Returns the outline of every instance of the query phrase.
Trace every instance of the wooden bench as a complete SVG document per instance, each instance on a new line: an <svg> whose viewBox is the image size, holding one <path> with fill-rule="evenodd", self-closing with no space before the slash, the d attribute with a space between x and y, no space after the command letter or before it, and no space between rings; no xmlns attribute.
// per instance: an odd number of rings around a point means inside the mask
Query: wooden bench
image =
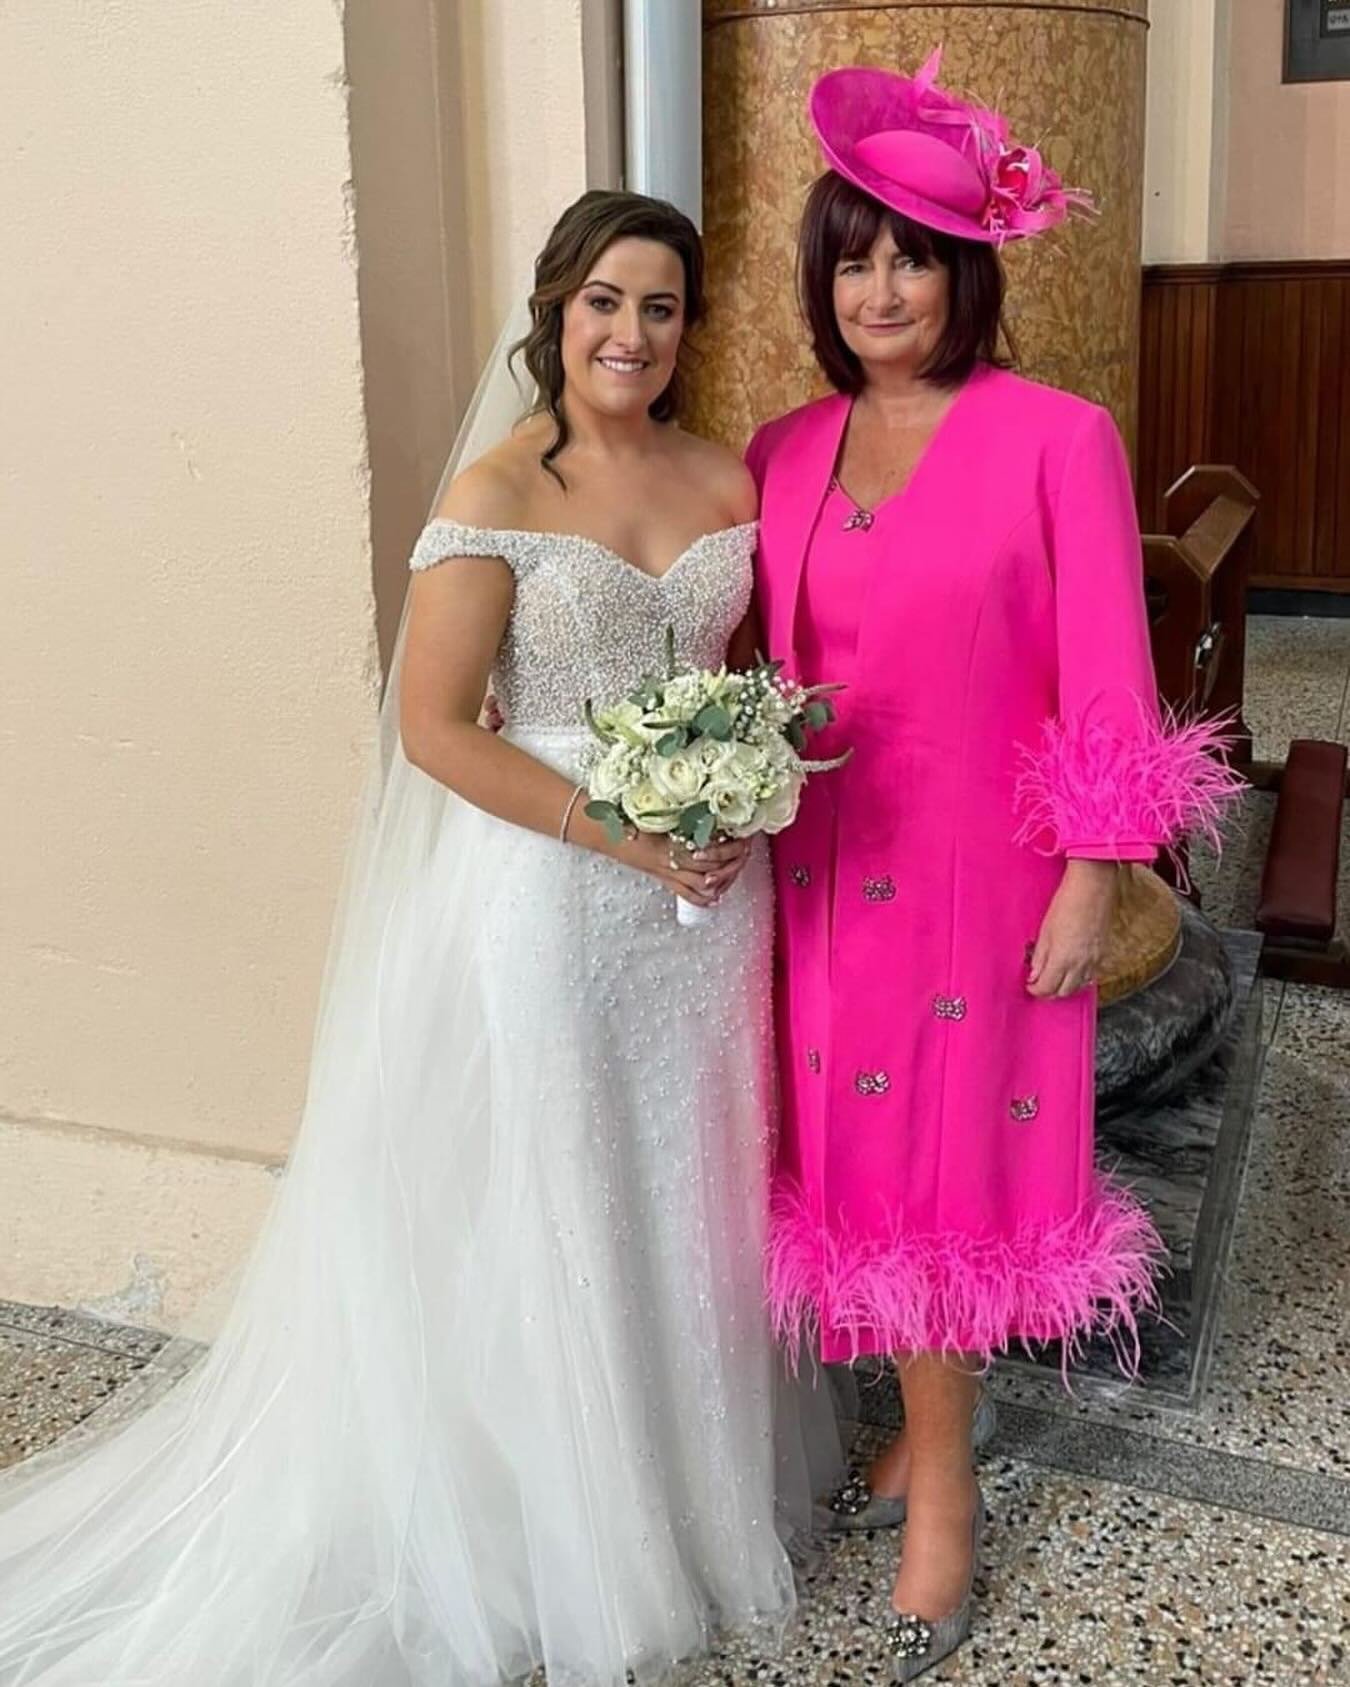
<svg viewBox="0 0 1350 1687"><path fill-rule="evenodd" d="M1258 493L1235 468L1218 465L1193 466L1167 492L1164 503L1165 533L1144 536L1143 551L1152 648L1160 695L1168 706L1182 715L1227 713L1233 720L1234 760L1251 761L1251 736L1242 717L1245 661L1246 590Z"/></svg>
<svg viewBox="0 0 1350 1687"><path fill-rule="evenodd" d="M1266 936L1262 964L1266 974L1305 983L1350 988L1350 951L1337 933L1337 893L1342 815L1347 785L1347 749L1341 744L1301 739L1293 741L1279 781L1276 810L1261 883L1256 926Z"/></svg>
<svg viewBox="0 0 1350 1687"><path fill-rule="evenodd" d="M1350 951L1337 933L1337 896L1342 812L1347 790L1347 749L1342 745L1303 739L1292 742L1286 763L1255 762L1243 713L1246 601L1250 549L1259 494L1231 467L1204 465L1192 468L1168 490L1164 506L1165 533L1144 537L1143 548L1152 647L1162 700L1181 714L1226 714L1233 722L1233 764L1256 789L1278 792L1274 822L1263 871L1256 924L1265 938L1261 968L1271 976L1350 989ZM1159 872L1174 880L1164 862Z"/></svg>
<svg viewBox="0 0 1350 1687"><path fill-rule="evenodd" d="M1245 771L1252 754L1252 739L1242 714L1245 667L1246 592L1253 524L1260 495L1235 468L1219 465L1198 465L1188 470L1166 493L1163 509L1167 532L1143 536L1143 560L1152 652L1160 697L1167 707L1184 718L1222 713L1231 719L1232 760ZM1184 843L1157 863L1154 871L1175 888L1179 882L1197 905L1200 899L1184 873L1187 851Z"/></svg>

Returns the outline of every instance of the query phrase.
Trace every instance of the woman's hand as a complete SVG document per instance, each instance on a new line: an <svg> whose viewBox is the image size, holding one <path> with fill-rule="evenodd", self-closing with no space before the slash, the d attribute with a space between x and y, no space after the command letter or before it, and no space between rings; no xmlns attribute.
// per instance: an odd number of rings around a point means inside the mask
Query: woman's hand
<svg viewBox="0 0 1350 1687"><path fill-rule="evenodd" d="M1045 915L1028 967L1027 992L1038 998L1069 997L1094 980L1105 950L1116 898L1117 864L1110 861L1067 860L1063 877Z"/></svg>
<svg viewBox="0 0 1350 1687"><path fill-rule="evenodd" d="M689 851L683 843L662 834L640 833L614 848L615 858L624 864L657 878L677 895L699 907L715 905L741 872L749 855L750 843L742 840L711 844L701 851Z"/></svg>

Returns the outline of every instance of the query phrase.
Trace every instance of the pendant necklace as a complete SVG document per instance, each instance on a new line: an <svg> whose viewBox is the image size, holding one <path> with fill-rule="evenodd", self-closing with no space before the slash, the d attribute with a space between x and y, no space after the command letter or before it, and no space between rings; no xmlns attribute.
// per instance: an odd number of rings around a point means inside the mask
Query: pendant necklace
<svg viewBox="0 0 1350 1687"><path fill-rule="evenodd" d="M829 483L829 491L837 491L853 506L851 512L842 524L842 531L849 532L870 530L875 521L875 512L861 505L844 489L836 476L832 476Z"/></svg>

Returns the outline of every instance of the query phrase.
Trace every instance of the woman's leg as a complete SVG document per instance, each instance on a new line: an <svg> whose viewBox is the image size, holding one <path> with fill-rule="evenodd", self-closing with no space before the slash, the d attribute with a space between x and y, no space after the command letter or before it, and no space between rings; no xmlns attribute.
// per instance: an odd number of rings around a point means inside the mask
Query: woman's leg
<svg viewBox="0 0 1350 1687"><path fill-rule="evenodd" d="M897 1362L905 1410L904 1458L908 1509L902 1555L893 1597L894 1607L935 1621L949 1614L965 1597L971 1566L972 1526L977 1502L977 1487L972 1467L971 1424L980 1384L978 1371L959 1357L929 1353L901 1357Z"/></svg>
<svg viewBox="0 0 1350 1687"><path fill-rule="evenodd" d="M910 1463L910 1444L906 1428L902 1427L899 1433L876 1458L868 1468L866 1481L871 1493L878 1498L896 1499L904 1497L908 1490Z"/></svg>

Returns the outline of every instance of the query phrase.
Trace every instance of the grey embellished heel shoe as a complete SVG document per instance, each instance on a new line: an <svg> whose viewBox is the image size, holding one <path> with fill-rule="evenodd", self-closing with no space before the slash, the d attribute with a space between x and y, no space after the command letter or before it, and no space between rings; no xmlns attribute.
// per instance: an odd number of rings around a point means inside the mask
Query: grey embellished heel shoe
<svg viewBox="0 0 1350 1687"><path fill-rule="evenodd" d="M898 1684L913 1681L947 1658L968 1638L971 1629L974 1585L986 1517L982 1492L978 1497L972 1532L971 1572L964 1598L957 1609L933 1623L910 1613L897 1613L886 1632L886 1642L892 1661L892 1680Z"/></svg>
<svg viewBox="0 0 1350 1687"><path fill-rule="evenodd" d="M852 1467L844 1481L829 1498L819 1515L823 1528L832 1533L897 1527L904 1523L907 1507L906 1497L874 1496L861 1467ZM987 1389L982 1388L978 1396L972 1423L972 1450L978 1456L993 1438L998 1423L995 1402Z"/></svg>

